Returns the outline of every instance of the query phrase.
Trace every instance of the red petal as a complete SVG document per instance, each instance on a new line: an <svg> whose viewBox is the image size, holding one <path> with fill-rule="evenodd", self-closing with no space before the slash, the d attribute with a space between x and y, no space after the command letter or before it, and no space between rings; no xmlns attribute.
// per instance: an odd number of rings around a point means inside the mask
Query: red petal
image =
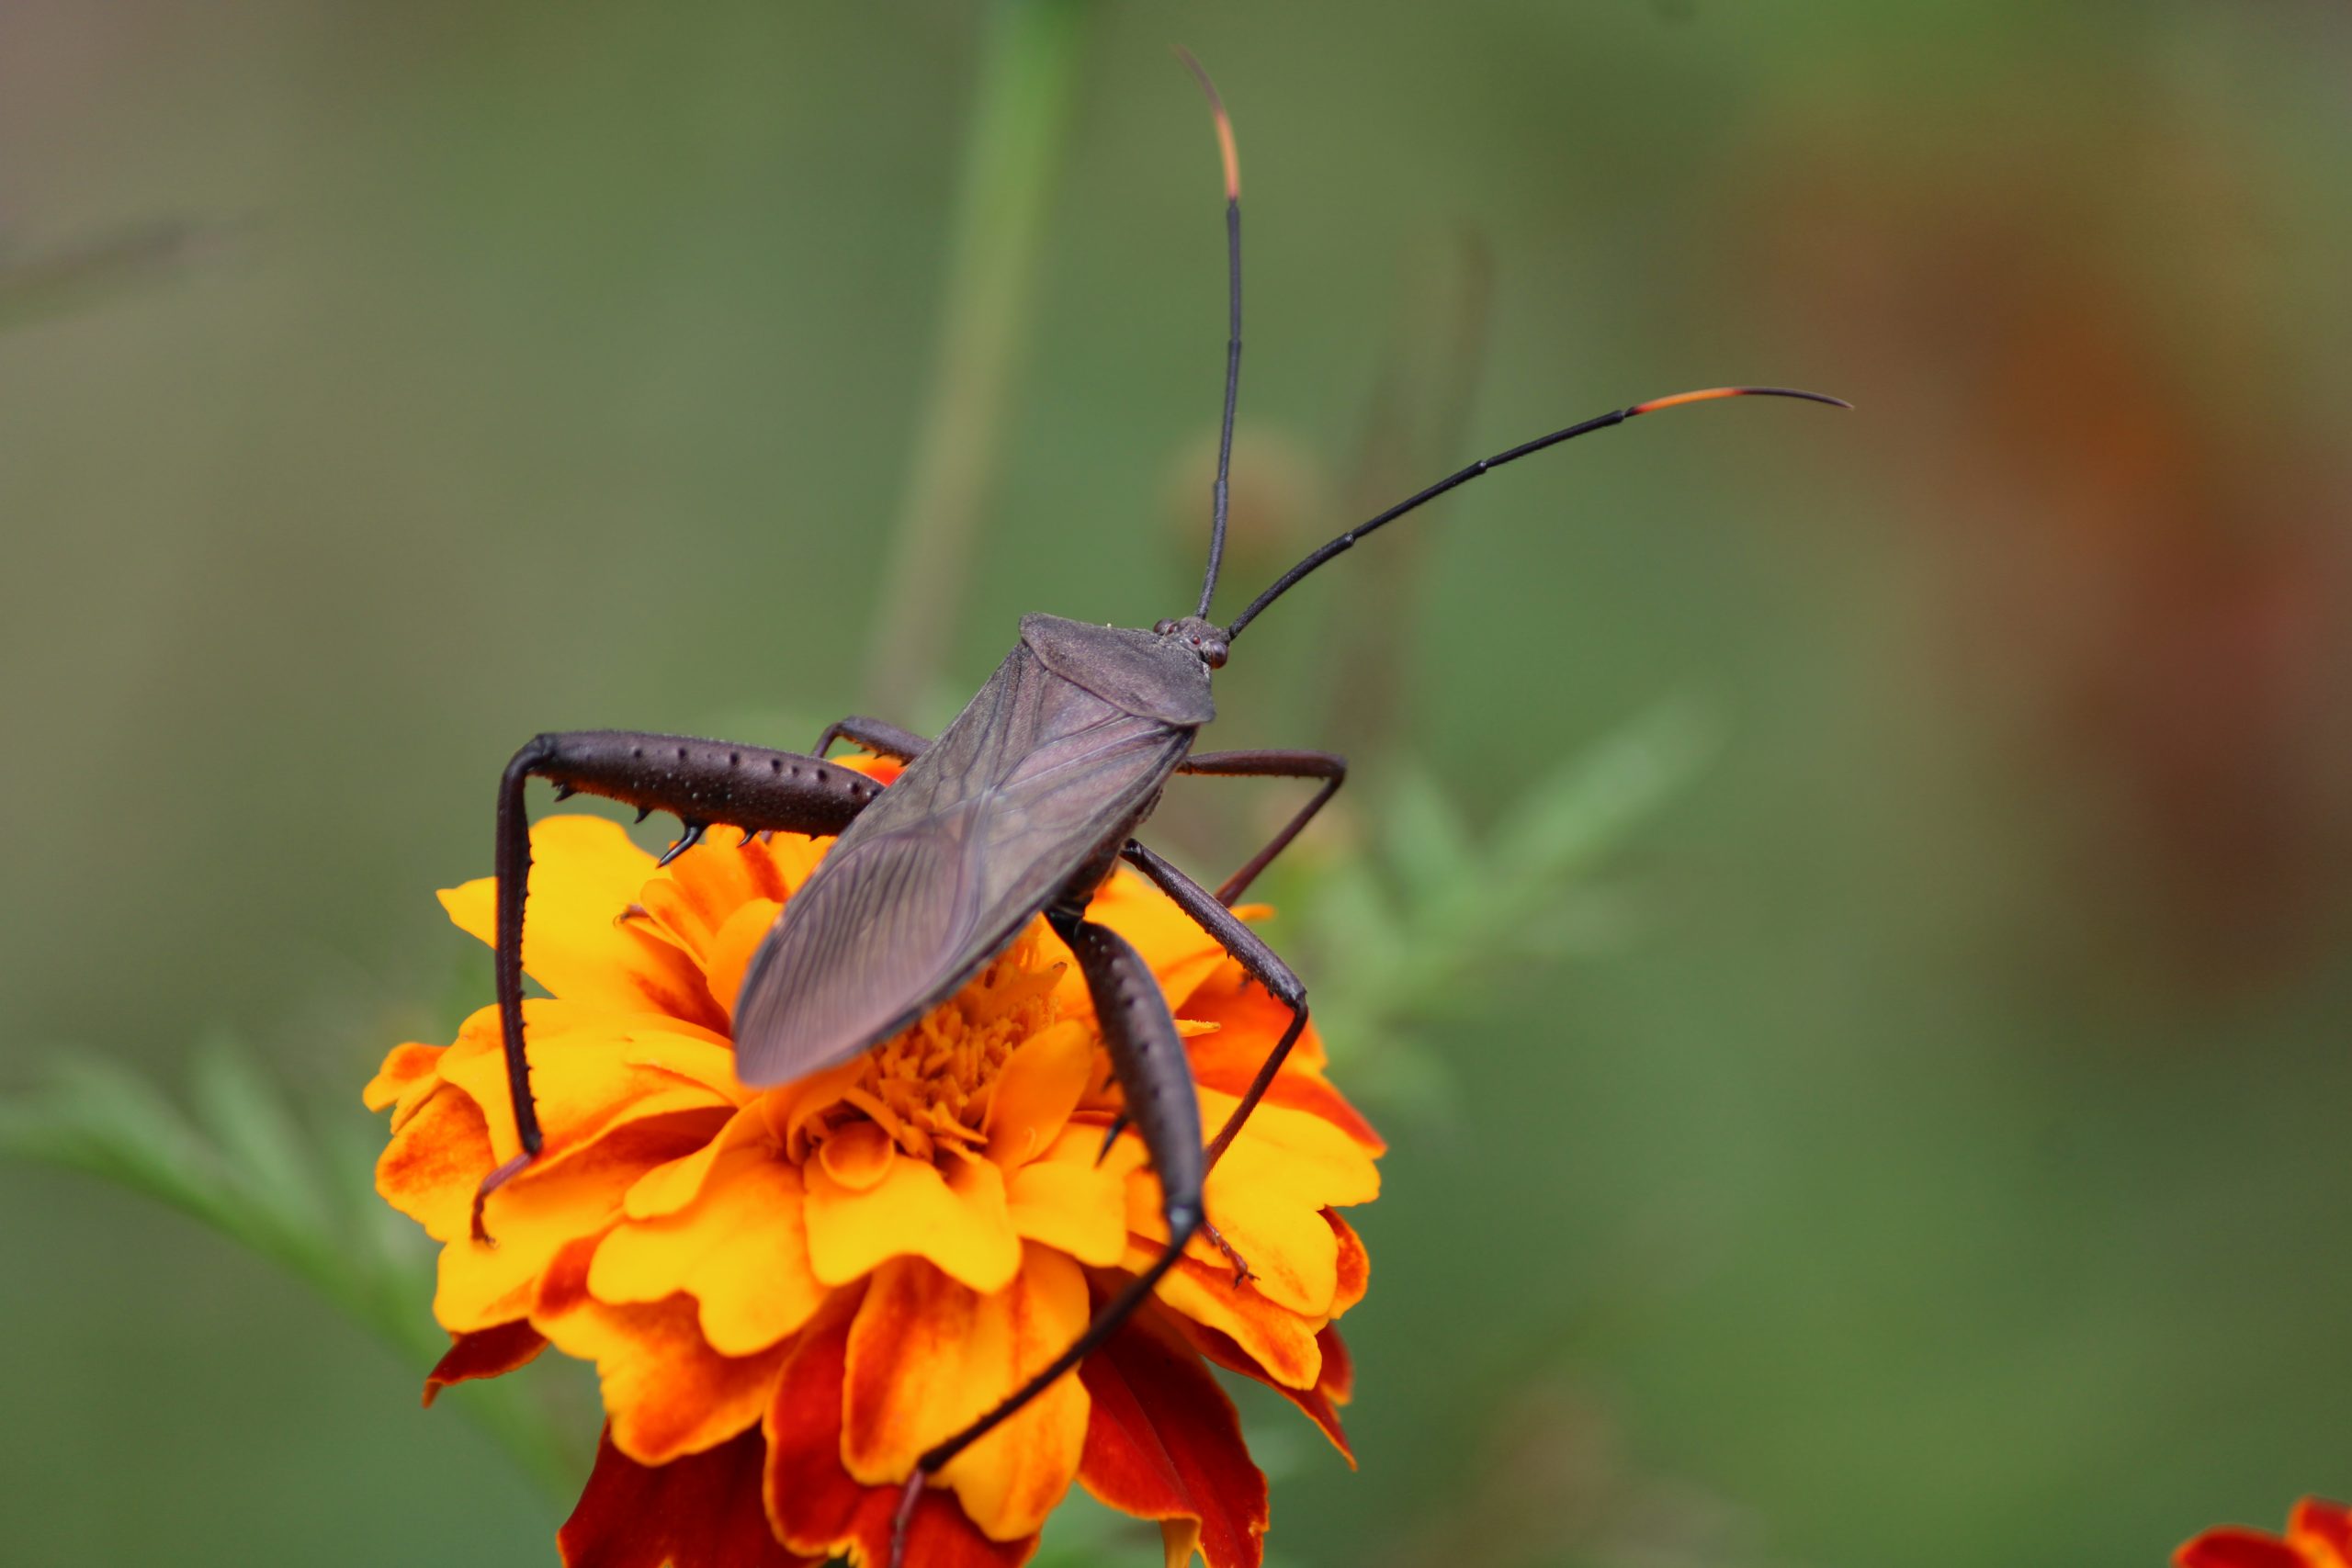
<svg viewBox="0 0 2352 1568"><path fill-rule="evenodd" d="M2240 1528L2233 1527L2209 1531L2179 1548L2173 1558L2175 1568L2313 1568L2307 1556L2275 1537Z"/></svg>
<svg viewBox="0 0 2352 1568"><path fill-rule="evenodd" d="M1200 1548L1210 1568L1260 1568L1269 1515L1267 1483L1250 1459L1234 1406L1194 1351L1148 1307L1080 1368L1093 1404L1080 1479L1095 1497L1125 1512L1146 1518L1193 1517L1201 1521Z"/></svg>
<svg viewBox="0 0 2352 1568"><path fill-rule="evenodd" d="M859 1292L839 1292L797 1342L763 1424L767 1450L764 1482L765 1503L780 1534L798 1549L824 1556L844 1551L868 1568L880 1568L888 1562L892 1524L900 1492L897 1486L861 1486L849 1475L840 1460L848 1338ZM906 1562L924 1568L1019 1568L1035 1550L1037 1536L1003 1543L990 1541L967 1519L951 1494L930 1490L920 1499L909 1530Z"/></svg>
<svg viewBox="0 0 2352 1568"><path fill-rule="evenodd" d="M762 1504L763 1446L759 1433L751 1430L712 1450L657 1467L640 1466L615 1447L606 1433L586 1489L557 1539L566 1568L811 1568L823 1558L789 1552L775 1539Z"/></svg>
<svg viewBox="0 0 2352 1568"><path fill-rule="evenodd" d="M1322 1353L1322 1365L1317 1389L1337 1404L1346 1404L1351 1401L1354 1377L1351 1356L1335 1325L1328 1325L1317 1335Z"/></svg>
<svg viewBox="0 0 2352 1568"><path fill-rule="evenodd" d="M1335 1406L1346 1403L1346 1393L1334 1391L1334 1366L1342 1373L1341 1390L1348 1367L1347 1355L1335 1332L1328 1327L1317 1337L1326 1352L1322 1375L1316 1387L1306 1389L1290 1388L1273 1380L1228 1335L1180 1316L1175 1319L1185 1337L1210 1362L1267 1386L1291 1402L1321 1429L1353 1470L1357 1463Z"/></svg>
<svg viewBox="0 0 2352 1568"><path fill-rule="evenodd" d="M2345 1506L2316 1497L2305 1497L2298 1503L2290 1517L2289 1538L2300 1544L2315 1540L2332 1551L2347 1564L2352 1564L2352 1513Z"/></svg>
<svg viewBox="0 0 2352 1568"><path fill-rule="evenodd" d="M1335 1318L1352 1309L1368 1292L1370 1259L1359 1235L1339 1213L1327 1207L1321 1214L1337 1237L1336 1287L1329 1314Z"/></svg>
<svg viewBox="0 0 2352 1568"><path fill-rule="evenodd" d="M464 1381L499 1376L531 1362L548 1343L526 1319L518 1319L483 1330L452 1335L453 1345L434 1367L424 1382L422 1404L431 1407L442 1388Z"/></svg>

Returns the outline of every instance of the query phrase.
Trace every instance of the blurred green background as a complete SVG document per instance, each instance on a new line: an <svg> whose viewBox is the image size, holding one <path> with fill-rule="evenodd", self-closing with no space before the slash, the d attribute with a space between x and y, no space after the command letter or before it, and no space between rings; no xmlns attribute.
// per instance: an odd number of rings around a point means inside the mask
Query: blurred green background
<svg viewBox="0 0 2352 1568"><path fill-rule="evenodd" d="M1191 606L1224 310L1212 140L1170 40L1199 51L1235 112L1248 189L1250 311L1231 609L1295 553L1458 461L1629 400L1733 379L1822 387L1858 412L1749 403L1649 420L1497 477L1320 576L1236 649L1213 745L1344 744L1359 772L1291 886L1369 848L1405 781L1425 776L1474 826L1664 698L1693 703L1716 738L1703 766L1611 852L1572 957L1493 967L1363 1084L1396 1146L1365 1232L1376 1286L1356 1315L1358 1475L1298 1431L1276 1491L1274 1547L1287 1563L1856 1568L2152 1563L2210 1522L2276 1522L2301 1492L2352 1492L2346 1213L2352 908L2352 13L2332 1L1469 0L1448 6L1070 5L1072 81L969 566L910 718L935 724L1036 609L1141 625ZM539 728L641 726L797 745L874 694L869 650L932 365L988 11L976 6L9 5L0 9L0 1087L23 1088L61 1051L117 1057L171 1081L208 1032L242 1037L328 1122L345 1122L379 1053L489 998L431 893L486 870L496 770ZM21 1564L548 1562L560 1508L458 1412L416 1408L420 1372L247 1254L103 1183L0 1167L0 1558ZM1202 782L1174 793L1159 838L1204 874L1231 862L1278 796Z"/></svg>

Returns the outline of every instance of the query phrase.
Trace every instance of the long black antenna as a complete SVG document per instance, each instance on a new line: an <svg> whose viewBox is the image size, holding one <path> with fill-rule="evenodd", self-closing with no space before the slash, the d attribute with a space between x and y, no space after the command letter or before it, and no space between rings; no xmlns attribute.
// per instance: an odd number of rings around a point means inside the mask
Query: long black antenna
<svg viewBox="0 0 2352 1568"><path fill-rule="evenodd" d="M1178 45L1175 52L1198 81L1213 110L1223 164L1227 200L1226 220L1228 258L1229 325L1217 469L1213 488L1213 525L1204 584L1195 615L1206 616L1217 583L1227 532L1229 500L1229 472L1234 434L1241 351L1242 286L1238 166L1237 146L1229 117L1211 79L1193 53Z"/></svg>
<svg viewBox="0 0 2352 1568"><path fill-rule="evenodd" d="M1810 391L1771 387L1727 387L1684 392L1623 408L1537 438L1467 466L1327 543L1301 560L1254 599L1225 629L1228 643L1274 600L1329 560L1352 547L1359 539L1453 489L1497 468L1583 434L1619 424L1635 417L1687 404L1745 396L1770 396L1805 400L1850 409L1843 400Z"/></svg>

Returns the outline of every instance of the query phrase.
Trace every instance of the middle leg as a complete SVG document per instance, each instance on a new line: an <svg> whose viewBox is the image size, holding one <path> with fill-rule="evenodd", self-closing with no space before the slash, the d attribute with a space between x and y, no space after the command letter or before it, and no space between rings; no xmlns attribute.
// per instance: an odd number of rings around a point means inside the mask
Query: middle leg
<svg viewBox="0 0 2352 1568"><path fill-rule="evenodd" d="M1213 1168L1265 1095L1309 1019L1306 987L1295 973L1258 934L1231 912L1225 903L1148 847L1131 840L1121 853L1163 891L1277 1000L1291 1010L1291 1020L1204 1154L1206 1166Z"/></svg>
<svg viewBox="0 0 2352 1568"><path fill-rule="evenodd" d="M837 739L848 741L875 755L910 762L926 750L931 742L912 732L881 719L852 714L831 724L822 732L811 754L821 759Z"/></svg>

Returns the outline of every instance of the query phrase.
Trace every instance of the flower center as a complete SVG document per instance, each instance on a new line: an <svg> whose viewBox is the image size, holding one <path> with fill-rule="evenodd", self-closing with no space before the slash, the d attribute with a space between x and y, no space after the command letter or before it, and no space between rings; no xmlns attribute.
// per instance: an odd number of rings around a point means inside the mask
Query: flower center
<svg viewBox="0 0 2352 1568"><path fill-rule="evenodd" d="M1018 1045L1059 1019L1054 993L1064 964L1045 959L1039 922L1033 925L963 989L901 1033L869 1052L854 1086L843 1093L840 1111L854 1110L884 1127L905 1153L929 1158L942 1142L971 1148L986 1143L981 1128L1002 1066ZM848 1117L828 1114L828 1130Z"/></svg>

